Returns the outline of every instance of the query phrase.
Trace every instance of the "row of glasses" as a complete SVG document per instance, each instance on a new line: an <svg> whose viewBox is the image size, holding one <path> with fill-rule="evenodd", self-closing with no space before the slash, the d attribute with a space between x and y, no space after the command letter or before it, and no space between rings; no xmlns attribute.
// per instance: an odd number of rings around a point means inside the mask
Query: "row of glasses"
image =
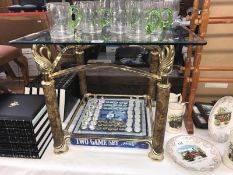
<svg viewBox="0 0 233 175"><path fill-rule="evenodd" d="M103 32L109 32L120 35L126 33L129 37L134 38L144 38L151 35L156 35L160 34L163 29L171 27L178 16L179 10L179 0L110 0L95 0L91 1L77 1L71 6L67 2L61 3L51 3L47 4L47 9L50 13L51 19L51 38L64 39L73 37L74 33L79 34L97 34Z"/></svg>
<svg viewBox="0 0 233 175"><path fill-rule="evenodd" d="M180 0L129 0L128 3L128 8L127 32L131 38L139 38L144 39L149 36L154 35L160 35L163 30L164 29L169 28L173 25L175 25L175 19L179 18L178 13L179 15L179 6Z"/></svg>

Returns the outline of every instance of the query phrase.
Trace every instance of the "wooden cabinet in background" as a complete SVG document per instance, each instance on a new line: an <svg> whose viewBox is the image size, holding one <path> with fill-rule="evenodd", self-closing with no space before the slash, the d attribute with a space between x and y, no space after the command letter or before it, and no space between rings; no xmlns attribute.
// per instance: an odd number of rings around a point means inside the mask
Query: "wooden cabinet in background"
<svg viewBox="0 0 233 175"><path fill-rule="evenodd" d="M1 0L0 3L0 7L4 7L7 6L12 5L13 1L12 3L12 0Z"/></svg>
<svg viewBox="0 0 233 175"><path fill-rule="evenodd" d="M0 13L8 12L7 7L13 4L13 1L11 0L0 0Z"/></svg>

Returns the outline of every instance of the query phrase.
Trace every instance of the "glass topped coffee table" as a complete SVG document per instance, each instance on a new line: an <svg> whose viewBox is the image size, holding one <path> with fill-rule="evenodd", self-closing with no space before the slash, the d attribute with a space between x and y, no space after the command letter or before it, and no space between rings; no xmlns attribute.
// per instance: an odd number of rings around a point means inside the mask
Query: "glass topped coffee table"
<svg viewBox="0 0 233 175"><path fill-rule="evenodd" d="M156 94L156 112L154 121L152 124L152 136L148 137L142 137L138 138L130 137L123 138L119 137L109 137L102 135L100 139L113 139L129 141L142 141L150 144L151 148L149 155L150 158L156 160L163 160L163 147L167 114L170 89L169 76L172 71L175 52L173 47L176 45L204 45L208 43L199 37L186 28L179 26L174 28L163 30L159 36L154 35L140 39L135 39L130 37L126 34L122 35L114 35L108 32L104 32L98 35L87 34L76 35L73 39L67 40L51 40L49 31L43 31L31 34L14 40L9 43L14 44L33 44L33 53L36 61L41 69L43 76L42 84L46 101L49 119L51 124L52 131L54 142L54 153L62 153L68 151L68 147L66 143L66 139L70 139L71 135L68 131L68 129L64 131L62 129L61 120L59 116L58 106L56 102L56 93L54 83L54 78L59 77L74 72L78 72L81 93L84 97L88 94L87 89L85 71L91 69L100 69L111 68L134 73L149 79L149 87L147 96L146 96L148 107L152 106L150 100L154 99ZM140 45L150 50L151 52L151 59L150 70L149 72L134 68L122 65L106 64L91 64L84 65L84 49L97 45ZM57 70L57 64L61 61L62 55L71 50L76 58L77 66L62 70ZM52 52L49 46L56 44L66 45L54 59L52 56ZM155 89L154 84L156 80L157 84L157 92L155 95ZM75 134L77 138L80 137L84 137L80 134ZM98 139L98 136L91 136L89 137Z"/></svg>

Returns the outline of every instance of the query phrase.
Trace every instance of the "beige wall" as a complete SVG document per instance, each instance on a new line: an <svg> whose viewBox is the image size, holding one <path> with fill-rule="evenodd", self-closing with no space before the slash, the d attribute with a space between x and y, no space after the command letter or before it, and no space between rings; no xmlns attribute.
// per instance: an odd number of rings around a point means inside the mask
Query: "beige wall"
<svg viewBox="0 0 233 175"><path fill-rule="evenodd" d="M206 37L208 43L205 47L202 55L202 59L201 66L206 66L233 67L233 24L210 24L208 27L208 31ZM210 16L214 17L221 16L233 16L233 0L212 0L210 12ZM233 83L229 83L227 88L206 88L204 83L199 83L197 94L198 97L207 96L216 96L233 95ZM233 72L201 72L201 77L221 77L225 78L228 77L233 78Z"/></svg>

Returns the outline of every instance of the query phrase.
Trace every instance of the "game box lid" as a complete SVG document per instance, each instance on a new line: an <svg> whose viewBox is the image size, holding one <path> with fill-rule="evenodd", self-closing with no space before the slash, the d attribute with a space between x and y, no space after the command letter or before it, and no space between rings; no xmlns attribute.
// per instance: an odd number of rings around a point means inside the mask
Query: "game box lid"
<svg viewBox="0 0 233 175"><path fill-rule="evenodd" d="M67 132L71 133L71 143L76 144L93 146L109 146L132 147L148 147L146 141L151 135L151 117L150 113L148 114L149 109L148 96L127 96L101 95L88 95L82 100L80 104L80 108L75 115L68 124L66 128ZM113 140L115 144L113 146Z"/></svg>

